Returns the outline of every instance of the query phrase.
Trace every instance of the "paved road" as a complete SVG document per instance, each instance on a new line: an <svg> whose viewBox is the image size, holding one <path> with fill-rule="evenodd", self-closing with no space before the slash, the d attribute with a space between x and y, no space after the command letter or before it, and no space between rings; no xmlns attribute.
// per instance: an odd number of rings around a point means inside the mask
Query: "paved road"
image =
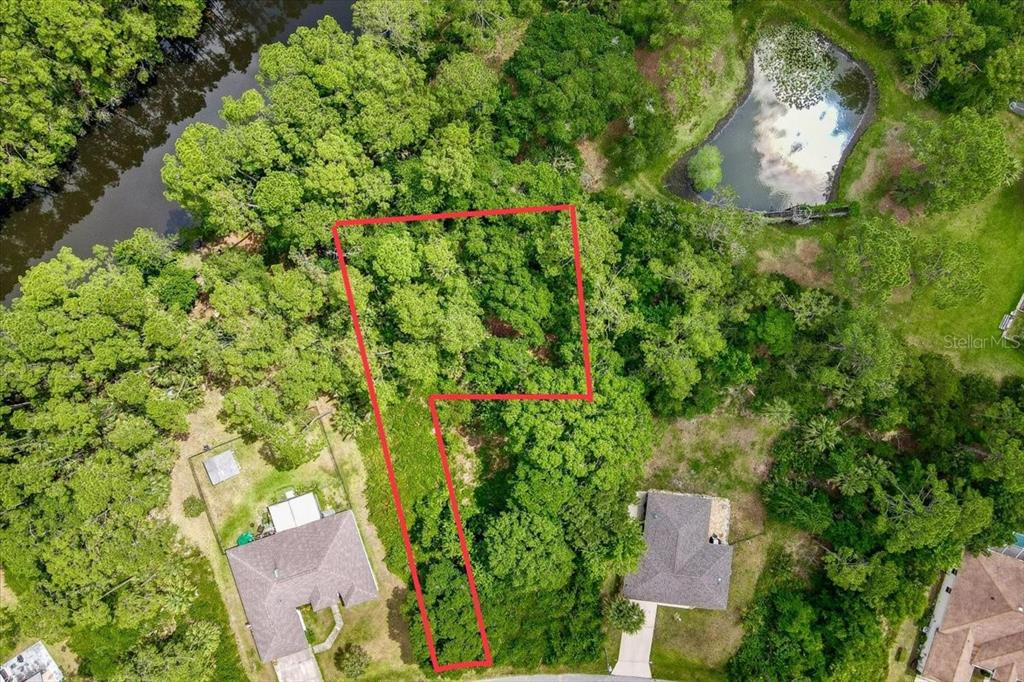
<svg viewBox="0 0 1024 682"><path fill-rule="evenodd" d="M583 675L571 673L564 675L514 675L510 677L488 677L482 682L638 682L636 677L625 677L621 675ZM653 680L653 682L669 682L666 680Z"/></svg>

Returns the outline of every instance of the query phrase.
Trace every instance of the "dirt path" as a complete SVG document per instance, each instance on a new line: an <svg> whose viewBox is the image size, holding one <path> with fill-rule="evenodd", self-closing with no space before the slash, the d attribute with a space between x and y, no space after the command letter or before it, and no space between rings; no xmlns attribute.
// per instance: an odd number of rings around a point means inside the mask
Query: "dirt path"
<svg viewBox="0 0 1024 682"><path fill-rule="evenodd" d="M188 461L189 456L201 451L206 444L215 445L233 437L220 427L216 417L221 408L223 397L217 392L207 392L202 408L189 416L189 434L187 439L179 443L179 455L171 474L171 489L168 507L164 510L168 519L176 525L187 542L196 548L208 559L228 614L229 621L243 665L250 678L258 681L275 679L272 668L261 663L247 627L243 608L233 581L228 564L205 513L196 518L187 518L182 511L183 501L191 495L199 495Z"/></svg>

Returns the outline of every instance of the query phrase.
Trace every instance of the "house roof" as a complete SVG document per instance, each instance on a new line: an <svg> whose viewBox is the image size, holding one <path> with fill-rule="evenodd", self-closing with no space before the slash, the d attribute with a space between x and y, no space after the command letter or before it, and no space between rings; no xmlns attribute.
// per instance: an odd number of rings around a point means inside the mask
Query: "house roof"
<svg viewBox="0 0 1024 682"><path fill-rule="evenodd" d="M0 666L0 680L7 682L60 682L64 679L64 675L46 648L42 641L37 641Z"/></svg>
<svg viewBox="0 0 1024 682"><path fill-rule="evenodd" d="M644 535L647 547L638 571L626 577L623 593L627 598L673 606L718 609L726 609L731 573L732 547L725 544L714 544L709 542L713 498L651 490L647 495L644 523Z"/></svg>
<svg viewBox="0 0 1024 682"><path fill-rule="evenodd" d="M290 498L270 506L268 508L274 528L278 532L298 527L315 521L321 518L321 512L314 493L310 492L296 497L293 493L289 491Z"/></svg>
<svg viewBox="0 0 1024 682"><path fill-rule="evenodd" d="M241 470L236 458L233 450L229 450L212 457L204 461L204 466L212 484L216 485L239 474Z"/></svg>
<svg viewBox="0 0 1024 682"><path fill-rule="evenodd" d="M260 657L265 663L302 650L308 646L297 608L309 603L316 611L341 602L347 607L359 604L377 597L378 589L352 511L346 511L230 549L227 556Z"/></svg>
<svg viewBox="0 0 1024 682"><path fill-rule="evenodd" d="M948 607L937 632L923 672L926 677L941 682L958 682L970 680L975 667L994 672L993 678L1002 682L1017 682L1024 679L1024 561L1001 554L986 556L966 555L953 586Z"/></svg>

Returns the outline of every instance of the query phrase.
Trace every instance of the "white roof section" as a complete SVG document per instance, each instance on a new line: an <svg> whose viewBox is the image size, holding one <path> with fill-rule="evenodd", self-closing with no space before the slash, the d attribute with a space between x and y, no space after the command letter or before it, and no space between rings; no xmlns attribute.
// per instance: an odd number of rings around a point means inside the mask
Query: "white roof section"
<svg viewBox="0 0 1024 682"><path fill-rule="evenodd" d="M241 470L233 450L228 450L204 461L204 466L212 484L216 485L239 474Z"/></svg>
<svg viewBox="0 0 1024 682"><path fill-rule="evenodd" d="M0 666L0 678L6 682L62 682L65 677L49 653L42 641L38 641Z"/></svg>
<svg viewBox="0 0 1024 682"><path fill-rule="evenodd" d="M268 508L275 531L280 532L308 524L320 520L321 512L314 493L310 492L299 496L291 497L282 502L269 506Z"/></svg>

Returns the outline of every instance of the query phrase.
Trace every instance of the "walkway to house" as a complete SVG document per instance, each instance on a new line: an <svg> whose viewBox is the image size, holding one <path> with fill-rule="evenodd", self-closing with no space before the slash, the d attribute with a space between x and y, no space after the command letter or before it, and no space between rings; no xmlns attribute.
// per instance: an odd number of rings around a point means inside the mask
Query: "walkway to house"
<svg viewBox="0 0 1024 682"><path fill-rule="evenodd" d="M330 607L334 620L334 625L331 632L324 641L312 647L312 651L316 654L322 653L331 649L340 633L343 623L339 606L333 603Z"/></svg>
<svg viewBox="0 0 1024 682"><path fill-rule="evenodd" d="M612 675L639 678L651 678L650 659L650 654L653 641L657 609L657 604L651 602L637 601L633 600L643 609L645 617L644 626L635 634L622 633L618 660L612 671Z"/></svg>

